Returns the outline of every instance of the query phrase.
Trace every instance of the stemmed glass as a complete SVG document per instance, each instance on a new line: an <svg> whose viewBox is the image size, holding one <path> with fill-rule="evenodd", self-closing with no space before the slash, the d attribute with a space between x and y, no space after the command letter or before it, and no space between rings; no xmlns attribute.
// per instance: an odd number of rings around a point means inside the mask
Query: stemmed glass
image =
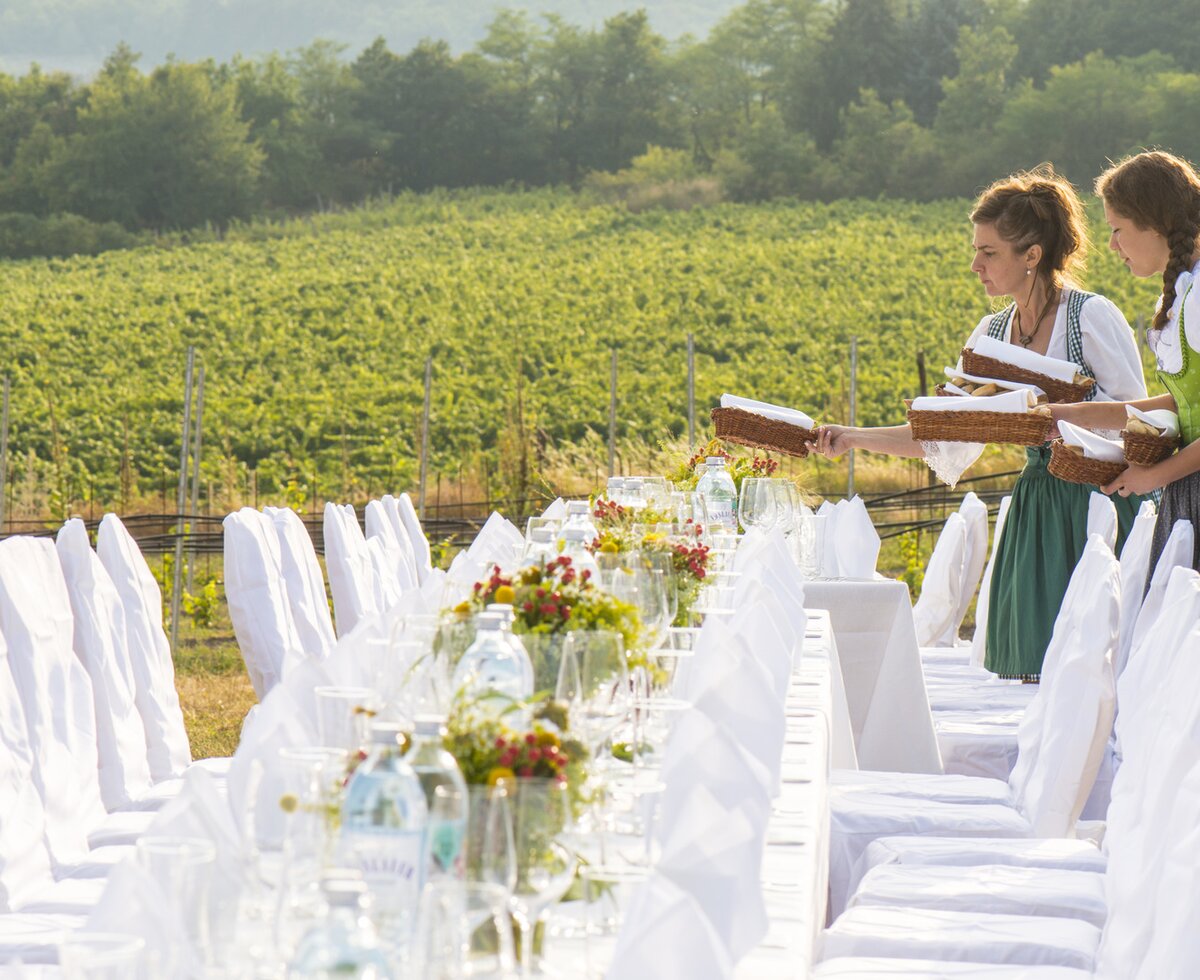
<svg viewBox="0 0 1200 980"><path fill-rule="evenodd" d="M748 477L743 479L739 499L738 512L739 520L745 529L755 528L768 529L778 521L778 500L771 486L774 481L768 478L756 478Z"/></svg>
<svg viewBox="0 0 1200 980"><path fill-rule="evenodd" d="M629 713L631 700L629 674L622 636L614 631L573 631L566 636L556 691L556 700L567 706L571 729L579 734L594 758L603 744L617 729Z"/></svg>

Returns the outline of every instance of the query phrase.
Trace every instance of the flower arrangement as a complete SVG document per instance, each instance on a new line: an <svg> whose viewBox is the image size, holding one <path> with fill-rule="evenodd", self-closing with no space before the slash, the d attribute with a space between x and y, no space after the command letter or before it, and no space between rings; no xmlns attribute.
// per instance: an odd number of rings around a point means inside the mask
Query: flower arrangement
<svg viewBox="0 0 1200 980"><path fill-rule="evenodd" d="M680 463L667 478L678 491L690 491L695 489L699 478L695 469L709 457L723 456L726 460L728 468L736 487L740 492L742 480L748 477L773 477L779 467L779 461L766 456L760 456L756 453L749 457L733 455L726 450L721 440L713 439L696 453Z"/></svg>
<svg viewBox="0 0 1200 980"><path fill-rule="evenodd" d="M515 613L514 632L524 634L552 634L578 630L610 630L622 634L627 652L638 648L641 625L637 609L606 592L595 583L589 569L576 570L569 556L562 555L507 575L496 565L487 579L474 585L471 596L454 609L462 618L483 610L490 603L512 604Z"/></svg>
<svg viewBox="0 0 1200 980"><path fill-rule="evenodd" d="M534 721L529 731L516 731L498 719L483 719L469 712L457 712L449 719L444 746L456 758L467 784L492 785L501 780L533 778L549 778L568 785L583 784L587 751L581 742L572 738L549 717L557 706L550 702L540 719ZM560 720L565 721L565 712L560 712Z"/></svg>

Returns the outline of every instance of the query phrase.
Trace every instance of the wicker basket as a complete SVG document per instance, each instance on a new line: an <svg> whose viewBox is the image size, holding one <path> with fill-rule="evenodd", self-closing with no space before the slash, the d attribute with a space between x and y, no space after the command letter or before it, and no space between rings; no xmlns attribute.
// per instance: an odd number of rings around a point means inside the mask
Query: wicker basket
<svg viewBox="0 0 1200 980"><path fill-rule="evenodd" d="M1095 383L1089 378L1079 384L1061 381L1036 372L1024 369L990 357L976 354L973 350L963 348L961 352L964 373L982 377L1033 384L1042 389L1052 403L1071 403L1084 401Z"/></svg>
<svg viewBox="0 0 1200 980"><path fill-rule="evenodd" d="M1067 448L1061 439L1057 439L1052 442L1051 457L1048 470L1052 475L1067 482L1096 486L1101 487L1110 483L1126 469L1126 464L1097 460L1076 453Z"/></svg>
<svg viewBox="0 0 1200 980"><path fill-rule="evenodd" d="M1045 442L1052 423L1050 416L1031 413L1020 414L971 410L957 411L915 411L910 408L907 414L914 440L922 442L930 441L1011 444L1026 446L1036 446Z"/></svg>
<svg viewBox="0 0 1200 980"><path fill-rule="evenodd" d="M809 454L809 448L814 439L812 430L736 408L719 408L712 409L711 416L718 438L728 442L802 458Z"/></svg>
<svg viewBox="0 0 1200 980"><path fill-rule="evenodd" d="M1121 435L1124 441L1126 462L1149 466L1159 462L1173 454L1179 445L1179 438L1147 435L1122 431Z"/></svg>

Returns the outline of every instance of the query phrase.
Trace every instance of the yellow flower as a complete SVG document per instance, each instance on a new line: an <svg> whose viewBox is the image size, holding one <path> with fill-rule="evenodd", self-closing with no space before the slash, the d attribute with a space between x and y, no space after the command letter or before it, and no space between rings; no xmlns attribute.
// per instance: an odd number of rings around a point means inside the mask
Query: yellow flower
<svg viewBox="0 0 1200 980"><path fill-rule="evenodd" d="M494 603L513 605L516 598L515 590L511 586L505 585L501 585L496 590L493 597Z"/></svg>
<svg viewBox="0 0 1200 980"><path fill-rule="evenodd" d="M470 614L471 608L469 602L463 601L453 607L453 611L459 618L464 618Z"/></svg>
<svg viewBox="0 0 1200 980"><path fill-rule="evenodd" d="M616 542L611 539L607 539L600 545L600 552L608 554L614 554L619 552L619 548Z"/></svg>
<svg viewBox="0 0 1200 980"><path fill-rule="evenodd" d="M286 793L279 799L279 804L284 813L292 814L298 809L299 803L298 797L294 794Z"/></svg>
<svg viewBox="0 0 1200 980"><path fill-rule="evenodd" d="M661 540L665 537L663 534L651 532L643 536L642 543L645 544L653 544Z"/></svg>
<svg viewBox="0 0 1200 980"><path fill-rule="evenodd" d="M515 774L510 768L504 767L494 767L489 772L487 778L487 786L492 787L503 781L511 781L516 779Z"/></svg>

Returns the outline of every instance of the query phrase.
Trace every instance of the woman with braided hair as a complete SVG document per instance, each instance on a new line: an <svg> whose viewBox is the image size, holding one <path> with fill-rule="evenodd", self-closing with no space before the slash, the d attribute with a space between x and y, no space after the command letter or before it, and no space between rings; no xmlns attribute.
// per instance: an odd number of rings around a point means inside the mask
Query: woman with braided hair
<svg viewBox="0 0 1200 980"><path fill-rule="evenodd" d="M1175 455L1152 466L1131 465L1104 490L1126 496L1164 488L1151 554L1153 568L1176 520L1189 519L1198 532L1192 564L1200 571L1200 291L1193 289L1200 272L1200 178L1192 164L1169 153L1154 150L1128 158L1100 175L1096 184L1111 231L1109 246L1119 254L1135 277L1162 276L1162 294L1147 338L1157 358L1158 376L1168 393L1157 397L1104 405L1052 406L1054 417L1092 428L1119 429L1126 422L1125 403L1142 410L1169 409L1179 413L1183 448Z"/></svg>
<svg viewBox="0 0 1200 980"><path fill-rule="evenodd" d="M1145 398L1146 388L1133 333L1121 312L1107 298L1079 290L1073 279L1089 246L1083 209L1075 190L1048 166L998 180L979 197L972 210L974 260L971 265L989 297L1009 296L1013 301L1000 312L983 317L966 343L969 348L984 335L1053 357L1075 361L1095 382L1091 397L1099 401ZM1009 515L995 549L986 638L986 667L1003 677L1038 680L1042 662L1070 576L1086 544L1086 528L1091 488L1060 480L1048 473L1049 446L1028 448L1026 464L1015 485ZM833 458L852 448L910 457L927 457L926 447L912 439L910 427L857 428L829 425L817 429L817 450ZM1118 498L1119 538L1123 542L1140 500Z"/></svg>

